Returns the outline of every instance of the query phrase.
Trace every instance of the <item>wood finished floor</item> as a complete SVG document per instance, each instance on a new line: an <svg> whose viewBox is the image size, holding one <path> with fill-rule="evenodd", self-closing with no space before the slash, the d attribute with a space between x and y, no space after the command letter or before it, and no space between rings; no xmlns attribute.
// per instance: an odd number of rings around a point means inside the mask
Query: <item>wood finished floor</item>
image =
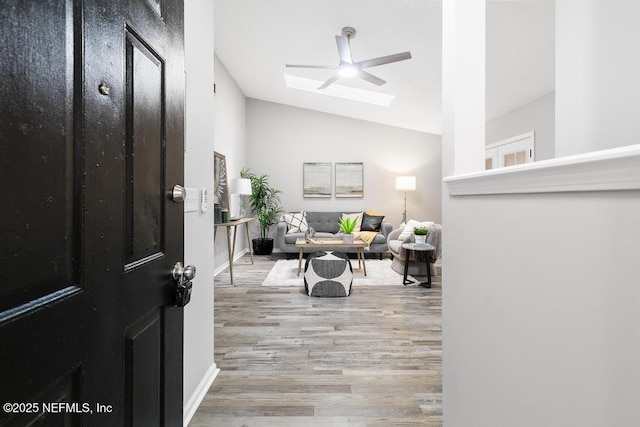
<svg viewBox="0 0 640 427"><path fill-rule="evenodd" d="M230 285L228 270L215 277L215 360L220 372L189 425L193 427L208 426L278 427L335 426L375 427L390 426L440 426L442 422L441 281L437 276L432 289L416 286L370 286L353 289L351 296L344 298L312 298L305 295L303 287L295 288L262 287L261 284L280 255L256 257L253 266L247 254L234 264L234 285Z"/></svg>

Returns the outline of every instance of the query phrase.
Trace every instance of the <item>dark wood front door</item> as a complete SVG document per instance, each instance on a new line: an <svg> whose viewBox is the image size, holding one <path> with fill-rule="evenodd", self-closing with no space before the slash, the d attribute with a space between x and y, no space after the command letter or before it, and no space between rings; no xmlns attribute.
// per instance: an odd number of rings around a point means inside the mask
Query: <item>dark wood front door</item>
<svg viewBox="0 0 640 427"><path fill-rule="evenodd" d="M0 7L0 177L4 189L0 209L0 405L0 425L171 426L182 425L182 363L183 309L171 306L175 284L170 272L177 261L183 261L183 205L172 202L171 189L183 180L183 114L184 110L183 9L182 0L62 0L36 1L7 0Z"/></svg>

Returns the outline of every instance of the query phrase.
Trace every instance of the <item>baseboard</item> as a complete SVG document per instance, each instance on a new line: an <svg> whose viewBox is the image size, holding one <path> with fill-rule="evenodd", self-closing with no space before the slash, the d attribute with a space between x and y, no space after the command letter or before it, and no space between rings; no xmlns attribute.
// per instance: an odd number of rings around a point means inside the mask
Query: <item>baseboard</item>
<svg viewBox="0 0 640 427"><path fill-rule="evenodd" d="M225 263L214 270L214 277L229 267L229 263L227 260ZM241 258L243 256L247 253L249 252L246 248L234 255L234 262Z"/></svg>
<svg viewBox="0 0 640 427"><path fill-rule="evenodd" d="M187 427L210 387L220 371L215 363L213 363L204 376L196 389L183 408L183 426Z"/></svg>

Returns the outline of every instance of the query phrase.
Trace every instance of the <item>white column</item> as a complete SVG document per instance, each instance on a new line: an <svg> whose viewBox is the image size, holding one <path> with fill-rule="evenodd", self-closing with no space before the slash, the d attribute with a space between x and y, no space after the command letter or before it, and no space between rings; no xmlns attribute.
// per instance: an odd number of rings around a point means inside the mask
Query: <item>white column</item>
<svg viewBox="0 0 640 427"><path fill-rule="evenodd" d="M480 0L443 0L443 176L448 176L484 170L485 117L485 2Z"/></svg>
<svg viewBox="0 0 640 427"><path fill-rule="evenodd" d="M443 97L443 134L442 141L443 163L442 172L445 177L484 170L485 122L485 0L443 0ZM443 310L443 408L445 425L460 425L461 414L465 409L460 397L455 369L458 365L455 354L459 349L454 331L461 320L460 310ZM461 209L454 204L458 200L450 198L447 185L443 183L443 227L446 231L450 224L450 233L443 239L442 264L455 269L455 265L464 265L464 256L459 253L460 242L465 237L455 234ZM456 289L458 284L455 275L445 269L443 273L443 306L448 305L457 298ZM453 329L450 341L447 326Z"/></svg>

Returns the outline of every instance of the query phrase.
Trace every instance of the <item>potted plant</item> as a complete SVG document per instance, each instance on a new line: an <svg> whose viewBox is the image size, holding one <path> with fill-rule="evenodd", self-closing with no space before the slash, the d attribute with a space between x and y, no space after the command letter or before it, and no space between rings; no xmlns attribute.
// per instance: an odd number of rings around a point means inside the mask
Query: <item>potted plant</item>
<svg viewBox="0 0 640 427"><path fill-rule="evenodd" d="M258 176L252 172L247 168L243 168L240 174L241 178L250 179L252 189L252 193L250 197L252 214L256 216L259 224L260 236L259 238L252 239L253 250L256 255L268 255L272 253L273 249L273 238L268 237L270 227L278 222L279 217L282 212L279 195L281 191L270 187L268 180L269 176L265 174Z"/></svg>
<svg viewBox="0 0 640 427"><path fill-rule="evenodd" d="M428 228L426 227L414 227L413 231L415 238L415 243L418 244L422 245L426 244L426 238L429 232Z"/></svg>
<svg viewBox="0 0 640 427"><path fill-rule="evenodd" d="M340 219L340 229L343 233L343 243L353 243L354 239L353 231L355 228L357 223L355 219L348 217L344 217Z"/></svg>

